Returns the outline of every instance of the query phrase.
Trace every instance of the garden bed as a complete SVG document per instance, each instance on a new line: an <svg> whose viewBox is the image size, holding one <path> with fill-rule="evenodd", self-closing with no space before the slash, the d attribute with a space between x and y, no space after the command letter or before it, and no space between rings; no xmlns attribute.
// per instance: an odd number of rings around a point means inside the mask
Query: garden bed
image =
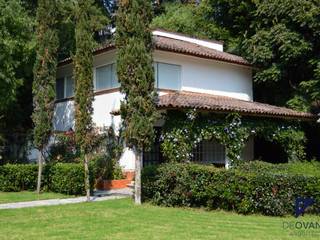
<svg viewBox="0 0 320 240"><path fill-rule="evenodd" d="M125 179L111 180L102 180L97 182L95 187L99 190L105 190L118 189L127 188L129 184L131 184L132 181L134 177L134 172L126 172L123 174L125 177Z"/></svg>

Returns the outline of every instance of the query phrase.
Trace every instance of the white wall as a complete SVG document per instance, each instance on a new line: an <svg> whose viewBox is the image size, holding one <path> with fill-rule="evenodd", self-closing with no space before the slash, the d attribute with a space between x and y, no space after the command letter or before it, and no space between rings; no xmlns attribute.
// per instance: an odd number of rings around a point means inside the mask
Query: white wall
<svg viewBox="0 0 320 240"><path fill-rule="evenodd" d="M156 61L180 65L182 66L181 78L182 80L182 90L228 96L245 100L252 100L252 92L251 69L246 67L193 57L160 51L155 51L154 56L154 60ZM120 109L120 100L124 97L118 92L114 92L96 96L93 105L94 110L93 121L98 127L109 126L114 126L116 131L120 125L120 116L113 116L110 112ZM61 102L56 104L54 119L54 130L67 131L70 127L74 129L74 104L72 100ZM135 157L132 151L126 148L120 159L120 164L126 172L134 170ZM111 51L94 57L94 67L115 62L115 51ZM57 74L57 78L72 74L72 64L67 65L59 68ZM250 150L246 150L246 156L250 156ZM158 126L164 123L159 121ZM166 94L161 92L159 95Z"/></svg>
<svg viewBox="0 0 320 240"><path fill-rule="evenodd" d="M182 81L182 89L180 90L227 96L244 100L252 100L253 96L252 89L252 75L251 68L244 66L226 63L194 57L178 54L161 51L155 51L154 56L155 61L181 65L182 69L181 77Z"/></svg>

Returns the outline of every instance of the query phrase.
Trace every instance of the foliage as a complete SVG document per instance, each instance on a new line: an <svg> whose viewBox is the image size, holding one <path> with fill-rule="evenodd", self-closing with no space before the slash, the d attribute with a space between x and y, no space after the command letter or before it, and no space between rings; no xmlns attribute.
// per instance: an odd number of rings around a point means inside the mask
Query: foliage
<svg viewBox="0 0 320 240"><path fill-rule="evenodd" d="M294 123L277 121L265 120L250 118L242 118L236 114L230 114L226 116L210 115L205 116L197 113L196 110L190 110L186 113L173 111L167 113L166 121L163 132L162 139L163 140L162 147L163 153L167 160L175 162L189 162L192 158L192 150L197 144L204 140L210 140L214 139L226 147L227 156L233 166L240 164L241 153L249 137L258 135L269 141L276 141L283 147L287 154L289 161L296 161L305 159L304 146L305 140L304 133Z"/></svg>
<svg viewBox="0 0 320 240"><path fill-rule="evenodd" d="M76 141L80 148L82 155L90 152L92 147L91 136L93 130L92 119L93 110L92 103L94 99L93 90L93 63L92 50L95 46L95 42L93 38L94 31L103 26L98 24L97 23L97 18L102 16L95 5L93 0L86 1L84 0L78 0L75 6L75 11L76 27L75 31L76 45L76 53L74 57L74 62L75 66L74 71L76 85L75 96L75 119Z"/></svg>
<svg viewBox="0 0 320 240"><path fill-rule="evenodd" d="M99 151L93 158L91 164L95 178L96 180L102 180L123 179L122 169L119 164L119 160L123 151L123 143L121 137L121 132L118 136L112 127L108 127L110 128L104 130L100 137Z"/></svg>
<svg viewBox="0 0 320 240"><path fill-rule="evenodd" d="M121 116L123 121L124 131L124 136L127 146L131 147L135 146L139 150L148 149L154 138L154 133L153 126L157 116L156 112L155 103L156 92L154 90L154 75L152 53L152 40L149 25L152 18L151 9L151 5L149 1L138 0L126 1L124 0L119 2L119 9L117 15L117 19L116 44L118 49L117 54L117 73L119 81L121 84L121 92L125 94L125 97L121 104Z"/></svg>
<svg viewBox="0 0 320 240"><path fill-rule="evenodd" d="M228 30L220 26L216 23L212 21L206 19L209 15L208 10L206 5L202 3L199 5L191 1L190 3L183 4L176 2L169 2L163 4L164 9L163 13L155 17L152 21L151 27L156 28L160 28L175 32L186 34L196 37L207 39L212 39L217 40L226 41L226 47L231 49L234 44L232 39Z"/></svg>
<svg viewBox="0 0 320 240"><path fill-rule="evenodd" d="M32 55L33 45L32 39L33 37L32 31L33 25L33 20L29 16L19 0L14 0L8 1L4 0L0 0L0 37L0 82L0 118L16 98L18 87L22 86L24 80L24 76L28 75L27 64L30 64L30 59Z"/></svg>
<svg viewBox="0 0 320 240"><path fill-rule="evenodd" d="M223 40L228 51L242 55L254 65L255 95L257 100L279 105L287 105L298 110L310 110L314 102L319 101L319 56L320 43L319 39L320 29L320 6L318 1L296 0L285 0L281 1L275 0L268 1L234 0L202 0L199 5L191 1L162 1L165 10L153 19L153 26L193 35L199 37L206 37L217 40Z"/></svg>
<svg viewBox="0 0 320 240"><path fill-rule="evenodd" d="M46 191L50 191L67 194L74 195L80 195L85 193L84 182L84 169L82 164L68 163L60 163L56 164L45 164L43 175L44 175L43 188ZM37 174L37 165L31 164L7 164L0 167L0 191L12 191L35 190L36 186ZM93 187L93 179L90 179L91 187Z"/></svg>
<svg viewBox="0 0 320 240"><path fill-rule="evenodd" d="M76 144L74 133L73 131L68 131L64 133L59 133L55 134L55 139L54 143L50 145L49 150L49 154L48 158L49 162L56 162L54 163L61 162L69 163L72 162L79 162L80 158L79 160L80 155L79 150Z"/></svg>
<svg viewBox="0 0 320 240"><path fill-rule="evenodd" d="M150 200L156 204L170 206L205 207L211 209L217 209L232 210L240 213L247 214L258 213L266 215L281 216L294 213L294 208L295 198L299 196L304 197L312 197L319 203L311 210L315 211L319 207L320 193L319 185L320 181L320 177L288 174L280 172L279 174L273 173L263 169L257 171L240 171L236 169L229 170L219 169L209 166L191 164L169 163L157 167L145 168L143 174L144 181L143 189L143 193L146 200Z"/></svg>
<svg viewBox="0 0 320 240"><path fill-rule="evenodd" d="M37 165L25 164L5 164L7 165L0 166L0 191L16 191L29 190L33 190L36 188L37 178L37 174L38 170Z"/></svg>
<svg viewBox="0 0 320 240"><path fill-rule="evenodd" d="M120 166L118 161L115 160L117 159L108 158L110 157L105 155L101 154L103 155L98 155L94 156L90 163L91 166L96 180L98 181L101 180L114 180L123 179L124 177L121 166Z"/></svg>
<svg viewBox="0 0 320 240"><path fill-rule="evenodd" d="M22 162L25 158L25 154L22 154L27 141L27 136L32 126L31 114L32 112L32 91L33 67L35 55L35 51L34 16L27 11L24 0L15 0L9 1L1 0L0 3L0 56L0 147L1 155L8 161L14 160ZM17 151L7 151L7 150L13 148ZM22 145L21 149L18 145Z"/></svg>
<svg viewBox="0 0 320 240"><path fill-rule="evenodd" d="M249 161L251 162L246 162L238 167L238 169L244 172L254 172L258 173L261 171L266 172L270 172L276 174L286 174L299 175L320 177L320 173L319 171L320 167L320 163L315 161L308 162L306 161L300 162L296 162L281 164L273 164L265 162L259 161Z"/></svg>
<svg viewBox="0 0 320 240"><path fill-rule="evenodd" d="M51 166L49 170L49 177L48 175L49 181L48 190L51 191L65 194L74 195L81 195L85 194L85 184L83 180L85 177L85 173L84 169L83 164L66 163L59 163ZM93 188L93 176L91 173L90 186L91 192Z"/></svg>
<svg viewBox="0 0 320 240"><path fill-rule="evenodd" d="M95 30L102 28L104 21L107 21L94 3L94 0L78 0L75 5L75 30L76 52L74 58L74 71L76 88L75 89L75 132L76 142L80 149L80 155L84 162L85 170L85 186L87 194L87 199L88 201L90 196L89 187L89 173L88 164L89 158L88 154L93 150L93 125L92 118L93 110L92 103L94 99L93 88L93 60L92 51L95 45L95 42L93 36Z"/></svg>
<svg viewBox="0 0 320 240"><path fill-rule="evenodd" d="M55 85L57 62L57 52L59 44L56 26L57 20L56 1L44 0L40 0L37 11L37 31L36 35L37 39L37 55L34 70L33 93L34 112L33 112L32 117L34 124L34 144L36 148L42 151L46 145L47 145L52 132L52 123L54 107L55 93Z"/></svg>

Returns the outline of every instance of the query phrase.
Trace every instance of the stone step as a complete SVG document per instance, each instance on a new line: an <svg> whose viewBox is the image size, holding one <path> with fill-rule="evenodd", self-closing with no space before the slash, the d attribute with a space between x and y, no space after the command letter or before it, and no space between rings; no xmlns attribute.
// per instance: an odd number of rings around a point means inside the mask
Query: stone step
<svg viewBox="0 0 320 240"><path fill-rule="evenodd" d="M127 184L127 187L132 188L133 190L134 186L134 181L131 181L131 183Z"/></svg>

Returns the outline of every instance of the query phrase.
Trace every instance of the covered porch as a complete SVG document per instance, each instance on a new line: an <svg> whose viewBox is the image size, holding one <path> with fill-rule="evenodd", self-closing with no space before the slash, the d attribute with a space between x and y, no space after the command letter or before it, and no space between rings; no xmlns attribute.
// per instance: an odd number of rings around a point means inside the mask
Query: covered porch
<svg viewBox="0 0 320 240"><path fill-rule="evenodd" d="M143 165L157 164L167 161L173 161L196 162L204 164L211 164L220 167L227 167L237 164L242 161L265 158L265 156L276 159L281 162L299 160L305 157L304 149L305 139L304 133L301 128L302 123L308 121L316 121L317 116L309 113L295 111L291 109L250 101L241 100L229 97L200 93L180 91L161 95L157 103L158 108L163 114L163 119L156 124L156 138L151 150L143 152Z"/></svg>

